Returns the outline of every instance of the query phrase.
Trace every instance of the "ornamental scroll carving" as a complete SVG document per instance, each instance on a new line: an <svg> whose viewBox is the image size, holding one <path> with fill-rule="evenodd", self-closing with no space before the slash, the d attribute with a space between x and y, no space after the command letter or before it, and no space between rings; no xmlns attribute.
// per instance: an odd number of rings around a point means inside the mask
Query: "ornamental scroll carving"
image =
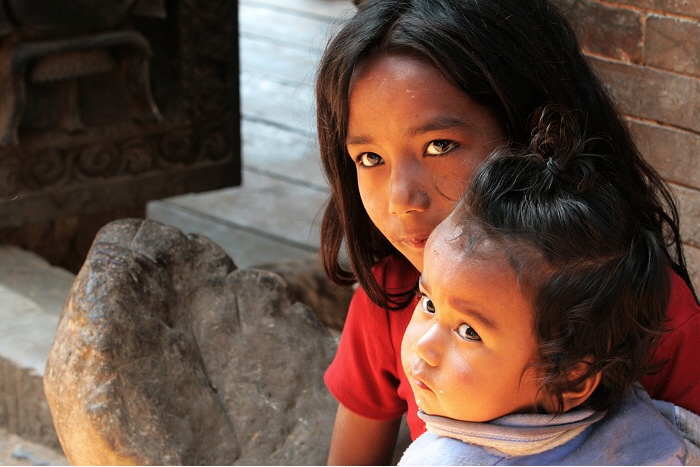
<svg viewBox="0 0 700 467"><path fill-rule="evenodd" d="M0 103L0 227L16 226L63 216L144 204L147 200L183 193L215 189L240 184L240 146L238 76L237 8L236 2L212 0L73 0L73 11L83 10L80 19L67 14L69 1L50 3L57 11L45 12L34 6L47 4L39 0L4 0L0 13ZM98 7L108 14L87 14Z"/></svg>

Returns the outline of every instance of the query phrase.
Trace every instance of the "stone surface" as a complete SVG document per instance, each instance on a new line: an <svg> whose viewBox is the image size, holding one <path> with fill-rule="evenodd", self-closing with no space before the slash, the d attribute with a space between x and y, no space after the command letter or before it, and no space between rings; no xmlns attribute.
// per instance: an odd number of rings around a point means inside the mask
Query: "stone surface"
<svg viewBox="0 0 700 467"><path fill-rule="evenodd" d="M0 227L11 227L144 204L147 200L239 185L241 170L239 93L238 27L236 2L213 2L194 0L176 0L151 2L159 5L158 14L144 18L129 16L117 29L97 27L96 19L115 21L111 14L90 16L88 21L79 20L81 8L73 8L73 21L57 26L59 19L49 10L59 4L14 3L11 21L0 12L0 28L5 35L1 45L4 66L0 82L3 86L0 104ZM49 27L34 15L15 15L18 4L40 12L55 27ZM135 2L90 2L84 4L116 3L127 5ZM128 8L129 13L145 12L140 7ZM91 24L90 33L81 28Z"/></svg>
<svg viewBox="0 0 700 467"><path fill-rule="evenodd" d="M288 285L288 289L293 300L303 303L312 309L321 321L331 329L342 331L350 302L354 293L354 287L343 287L329 282L317 256L313 255L296 259L282 261L256 266L256 268L273 272L283 278Z"/></svg>
<svg viewBox="0 0 700 467"><path fill-rule="evenodd" d="M578 34L584 48L590 53L630 63L642 63L642 21L639 13L627 8L622 8L589 0L554 0L553 3L563 10L572 23Z"/></svg>
<svg viewBox="0 0 700 467"><path fill-rule="evenodd" d="M306 306L291 301L285 282L273 273L255 270L238 270L222 249L202 236L187 236L177 230L152 221L130 219L111 223L99 233L82 270L78 274L60 320L43 382L60 441L71 464L324 464L337 404L323 385L322 376L336 349L335 339Z"/></svg>
<svg viewBox="0 0 700 467"><path fill-rule="evenodd" d="M684 242L686 242L696 247L700 247L700 190L695 189L691 189L684 187L675 185L671 185L672 192L677 199L681 221L680 227Z"/></svg>
<svg viewBox="0 0 700 467"><path fill-rule="evenodd" d="M56 449L60 447L44 392L42 382L46 359L51 346L61 310L75 276L61 268L53 267L44 259L33 253L13 246L3 245L0 249L0 426L31 441L41 443Z"/></svg>
<svg viewBox="0 0 700 467"><path fill-rule="evenodd" d="M62 465L68 465L68 461L62 452L52 449L46 446L29 441L20 437L13 433L8 433L5 429L0 429L0 465Z"/></svg>
<svg viewBox="0 0 700 467"><path fill-rule="evenodd" d="M322 207L327 199L327 191L303 184L286 183L274 178L246 170L244 174L244 187L220 190L199 194L185 195L168 199L167 203L188 211L204 213L210 217L224 220L241 230L245 230L311 252L318 251ZM149 205L149 218L152 211Z"/></svg>
<svg viewBox="0 0 700 467"><path fill-rule="evenodd" d="M686 245L685 250L686 258L689 264L690 276L696 290L700 290L700 267L696 266L700 264L700 248L698 248Z"/></svg>
<svg viewBox="0 0 700 467"><path fill-rule="evenodd" d="M53 265L58 266L75 274L82 265L96 233L107 223L120 218L129 217L145 217L145 205L132 207L122 208L83 215L68 216L48 221L28 224L18 227L0 228L0 244L15 245L23 249L33 252ZM64 295L69 290L65 288Z"/></svg>
<svg viewBox="0 0 700 467"><path fill-rule="evenodd" d="M617 0L616 3L642 8L646 8L654 10L659 10L670 13L673 13L685 16L692 16L696 18L700 18L700 3L696 0Z"/></svg>
<svg viewBox="0 0 700 467"><path fill-rule="evenodd" d="M667 181L690 187L700 188L700 134L647 122L632 121L631 126L636 138L637 144L645 157Z"/></svg>
<svg viewBox="0 0 700 467"><path fill-rule="evenodd" d="M646 44L646 60L649 65L681 73L700 76L700 35L700 24L696 21L690 21L662 16L650 15L646 23L647 31Z"/></svg>
<svg viewBox="0 0 700 467"><path fill-rule="evenodd" d="M618 101L623 112L636 117L661 122L696 133L700 133L700 106L697 98L700 94L700 80L686 76L657 70L656 69L591 58L594 67L613 90L613 95Z"/></svg>

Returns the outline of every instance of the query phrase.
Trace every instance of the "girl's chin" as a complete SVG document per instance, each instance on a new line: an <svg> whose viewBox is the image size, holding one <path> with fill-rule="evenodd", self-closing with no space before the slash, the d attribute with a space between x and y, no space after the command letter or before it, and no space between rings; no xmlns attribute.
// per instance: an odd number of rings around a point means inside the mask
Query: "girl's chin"
<svg viewBox="0 0 700 467"><path fill-rule="evenodd" d="M405 247L399 250L419 272L422 272L423 266L423 256L424 248L407 248Z"/></svg>

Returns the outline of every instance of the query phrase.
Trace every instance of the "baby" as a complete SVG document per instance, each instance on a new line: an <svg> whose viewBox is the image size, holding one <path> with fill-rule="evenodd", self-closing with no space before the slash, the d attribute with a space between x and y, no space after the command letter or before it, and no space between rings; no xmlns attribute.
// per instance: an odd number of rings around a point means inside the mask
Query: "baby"
<svg viewBox="0 0 700 467"><path fill-rule="evenodd" d="M587 142L579 140L573 117L560 110L549 108L541 111L539 125L529 148L498 150L483 166L453 213L433 231L425 248L424 267L419 283L420 299L402 341L402 362L428 430L404 452L400 465L519 464L698 464L700 449L687 439L700 430L700 417L672 405L666 418L636 381L650 369L646 364L663 329L670 287L668 260L648 223L622 195L606 159L587 152ZM667 417L692 433L681 433Z"/></svg>

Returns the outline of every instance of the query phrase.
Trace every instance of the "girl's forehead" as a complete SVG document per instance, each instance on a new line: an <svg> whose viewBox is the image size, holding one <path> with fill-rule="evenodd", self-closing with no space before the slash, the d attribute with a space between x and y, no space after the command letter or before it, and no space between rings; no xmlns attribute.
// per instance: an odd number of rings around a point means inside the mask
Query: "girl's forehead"
<svg viewBox="0 0 700 467"><path fill-rule="evenodd" d="M438 68L427 60L416 55L405 53L393 53L383 52L381 53L374 53L360 59L353 71L350 83L350 91L361 80L370 79L376 81L393 83L397 85L410 81L435 80L448 81Z"/></svg>
<svg viewBox="0 0 700 467"><path fill-rule="evenodd" d="M502 123L494 112L480 105L463 90L449 81L439 69L425 59L413 55L384 53L370 56L355 70L349 89L349 113L348 132L359 133L364 137L369 133L377 134L381 132L388 134L394 130L397 136L408 137L434 129L451 129L467 131L479 143L489 144L506 136Z"/></svg>

